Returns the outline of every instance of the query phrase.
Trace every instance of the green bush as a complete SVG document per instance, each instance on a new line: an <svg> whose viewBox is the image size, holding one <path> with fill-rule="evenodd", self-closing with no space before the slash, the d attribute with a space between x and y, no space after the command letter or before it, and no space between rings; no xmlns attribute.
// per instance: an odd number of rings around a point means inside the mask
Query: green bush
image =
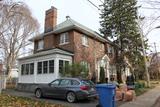
<svg viewBox="0 0 160 107"><path fill-rule="evenodd" d="M79 77L86 78L88 76L88 72L89 72L88 68L85 68L87 67L79 63L75 63L68 65L64 68L66 70L62 72L62 76L69 77Z"/></svg>
<svg viewBox="0 0 160 107"><path fill-rule="evenodd" d="M100 67L100 83L105 83L105 72L103 67Z"/></svg>

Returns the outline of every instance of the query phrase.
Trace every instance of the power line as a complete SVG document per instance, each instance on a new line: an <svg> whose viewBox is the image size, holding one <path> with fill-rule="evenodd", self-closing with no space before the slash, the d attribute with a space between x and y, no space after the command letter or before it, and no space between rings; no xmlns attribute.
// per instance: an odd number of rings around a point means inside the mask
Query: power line
<svg viewBox="0 0 160 107"><path fill-rule="evenodd" d="M87 0L87 1L99 10L102 10L92 2L89 0Z"/></svg>

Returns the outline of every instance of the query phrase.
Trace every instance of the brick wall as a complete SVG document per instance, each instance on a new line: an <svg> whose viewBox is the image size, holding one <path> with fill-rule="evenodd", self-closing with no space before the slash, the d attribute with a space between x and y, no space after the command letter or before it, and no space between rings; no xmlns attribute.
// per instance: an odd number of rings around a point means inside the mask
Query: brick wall
<svg viewBox="0 0 160 107"><path fill-rule="evenodd" d="M91 72L95 71L95 60L97 61L103 57L105 53L104 44L102 42L98 42L100 41L93 39L95 38L88 37L88 43L89 43L88 47L83 45L82 44L82 34L78 32L74 31L74 45L75 43L74 48L74 62L76 62L87 61L90 65L90 72L93 73Z"/></svg>

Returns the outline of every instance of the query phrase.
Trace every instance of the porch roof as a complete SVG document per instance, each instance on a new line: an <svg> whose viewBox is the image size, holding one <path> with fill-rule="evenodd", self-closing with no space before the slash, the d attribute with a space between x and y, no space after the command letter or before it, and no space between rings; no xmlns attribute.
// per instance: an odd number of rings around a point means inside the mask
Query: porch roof
<svg viewBox="0 0 160 107"><path fill-rule="evenodd" d="M24 57L18 58L18 60L21 60L33 58L43 56L53 54L60 54L69 56L73 56L74 54L70 52L57 48L55 48L53 49L44 51L36 53L35 54Z"/></svg>

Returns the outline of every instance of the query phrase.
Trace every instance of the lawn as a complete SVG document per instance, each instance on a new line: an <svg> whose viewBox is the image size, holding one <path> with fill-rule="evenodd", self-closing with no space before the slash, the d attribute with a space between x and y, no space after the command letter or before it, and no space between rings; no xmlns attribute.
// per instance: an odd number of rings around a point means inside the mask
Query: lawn
<svg viewBox="0 0 160 107"><path fill-rule="evenodd" d="M4 94L0 94L0 107L67 107L59 104L51 104L47 102L34 100L27 98L19 97L15 97L8 95Z"/></svg>

